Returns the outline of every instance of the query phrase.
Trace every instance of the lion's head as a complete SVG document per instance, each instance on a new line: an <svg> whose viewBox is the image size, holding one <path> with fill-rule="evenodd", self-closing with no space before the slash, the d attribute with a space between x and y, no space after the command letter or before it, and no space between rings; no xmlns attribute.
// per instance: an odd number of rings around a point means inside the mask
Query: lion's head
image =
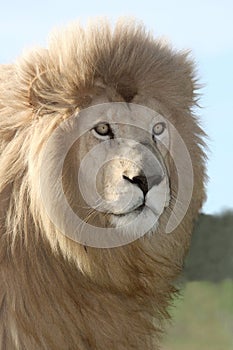
<svg viewBox="0 0 233 350"><path fill-rule="evenodd" d="M203 133L193 112L196 101L196 83L193 66L186 53L178 53L159 41L155 41L141 26L119 22L113 31L105 22L101 26L93 24L85 31L78 25L52 37L49 49L38 49L28 53L14 65L2 69L5 75L0 84L1 124L0 189L4 203L1 227L11 242L12 249L28 249L42 243L48 244L54 253L67 257L76 264L81 271L100 284L124 289L144 287L144 279L130 274L130 270L147 271L148 276L156 271L160 284L165 279L172 280L180 270L189 244L193 221L204 200L204 172Z"/></svg>

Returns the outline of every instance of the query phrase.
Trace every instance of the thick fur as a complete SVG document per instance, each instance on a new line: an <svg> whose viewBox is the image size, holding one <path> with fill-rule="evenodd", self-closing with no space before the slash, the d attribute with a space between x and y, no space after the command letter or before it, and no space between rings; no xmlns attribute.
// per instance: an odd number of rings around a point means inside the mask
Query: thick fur
<svg viewBox="0 0 233 350"><path fill-rule="evenodd" d="M163 320L168 318L167 308L175 291L173 283L182 269L184 258L189 246L193 223L205 197L204 184L205 177L202 132L192 111L196 104L196 80L193 65L186 53L177 53L162 42L154 40L141 25L133 22L119 21L113 30L105 21L90 24L86 30L75 24L67 29L52 36L48 49L35 49L21 57L15 64L0 67L0 220L0 350L44 349L53 350L75 349L79 350L96 349L100 350L159 349L158 341L163 330ZM142 238L126 246L108 249L85 248L60 234L52 224L41 215L41 208L37 195L37 172L42 146L57 125L77 111L90 105L94 97L104 96L107 101L123 101L141 104L157 110L168 117L182 136L190 153L194 172L194 186L192 199L185 217L175 231L167 235L162 233L175 201L177 190L177 178L174 165L171 160L169 172L171 184L172 202L162 216L156 233Z"/></svg>

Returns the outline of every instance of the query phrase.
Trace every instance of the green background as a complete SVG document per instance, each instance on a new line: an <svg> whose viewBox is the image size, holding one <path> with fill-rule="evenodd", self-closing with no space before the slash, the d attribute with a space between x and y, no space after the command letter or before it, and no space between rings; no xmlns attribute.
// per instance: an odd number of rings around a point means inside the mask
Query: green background
<svg viewBox="0 0 233 350"><path fill-rule="evenodd" d="M167 331L163 343L162 350L233 350L233 212L226 212L218 216L201 214L195 228L190 251L186 259L183 277L180 283L180 296L174 301L170 311L172 317L172 321L167 327Z"/></svg>

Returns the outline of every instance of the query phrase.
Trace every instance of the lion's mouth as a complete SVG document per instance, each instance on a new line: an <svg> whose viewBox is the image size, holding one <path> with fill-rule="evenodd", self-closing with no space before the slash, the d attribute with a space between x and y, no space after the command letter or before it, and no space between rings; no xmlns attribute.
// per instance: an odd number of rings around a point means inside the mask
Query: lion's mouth
<svg viewBox="0 0 233 350"><path fill-rule="evenodd" d="M122 213L110 213L110 215L112 215L116 217L124 217L133 213L138 214L140 214L143 210L145 207L145 203L144 203L140 205L135 208L132 209Z"/></svg>
<svg viewBox="0 0 233 350"><path fill-rule="evenodd" d="M131 232L135 233L140 226L142 230L144 226L147 227L148 223L152 226L151 227L155 225L158 219L159 215L158 213L153 210L148 206L145 203L138 206L132 210L129 210L123 213L118 213L110 214L110 220L109 222L111 227L115 227L120 228L124 230L126 229L127 235L130 231ZM130 225L133 225L129 230L128 232L128 227L130 227Z"/></svg>

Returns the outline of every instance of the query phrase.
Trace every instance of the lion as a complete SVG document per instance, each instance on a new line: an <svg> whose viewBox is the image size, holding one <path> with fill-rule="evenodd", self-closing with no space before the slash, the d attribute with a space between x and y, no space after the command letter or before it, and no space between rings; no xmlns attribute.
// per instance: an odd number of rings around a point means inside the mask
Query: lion
<svg viewBox="0 0 233 350"><path fill-rule="evenodd" d="M165 323L169 316L168 308L177 292L175 281L182 271L184 260L189 247L194 222L205 199L205 135L194 112L198 102L198 86L194 64L187 52L175 51L167 44L148 33L142 24L129 20L119 20L113 28L106 20L91 21L85 29L77 23L54 33L47 48L36 48L24 54L13 64L0 66L0 282L0 346L2 350L40 349L115 350L158 349Z"/></svg>

